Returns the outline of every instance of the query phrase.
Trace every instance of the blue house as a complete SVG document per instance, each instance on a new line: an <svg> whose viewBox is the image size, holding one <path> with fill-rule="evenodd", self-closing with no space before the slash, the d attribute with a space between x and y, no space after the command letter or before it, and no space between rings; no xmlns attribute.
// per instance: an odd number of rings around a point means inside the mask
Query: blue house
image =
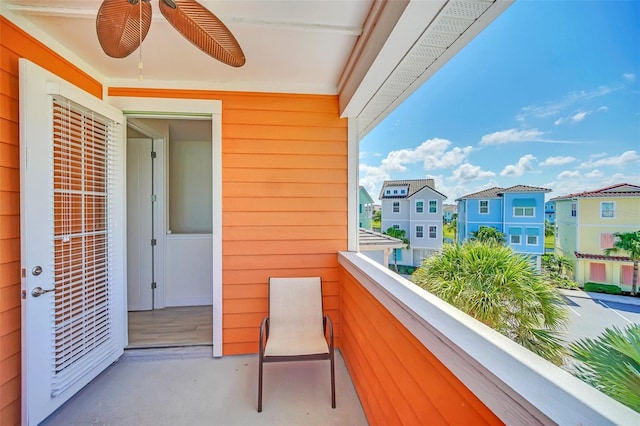
<svg viewBox="0 0 640 426"><path fill-rule="evenodd" d="M463 196L457 199L458 205L458 242L462 243L483 226L492 227L505 234L507 240L506 244L519 253L530 255L539 269L544 247L545 212L545 193L551 192L551 189L521 185L517 185L507 188L495 187Z"/></svg>
<svg viewBox="0 0 640 426"><path fill-rule="evenodd" d="M556 205L556 201L547 201L545 204L545 219L551 223L551 224L555 224L556 211L555 209Z"/></svg>

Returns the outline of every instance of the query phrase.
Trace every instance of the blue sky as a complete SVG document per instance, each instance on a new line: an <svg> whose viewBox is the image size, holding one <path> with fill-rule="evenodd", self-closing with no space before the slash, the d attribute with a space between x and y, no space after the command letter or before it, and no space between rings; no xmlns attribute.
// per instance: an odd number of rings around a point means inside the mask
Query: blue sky
<svg viewBox="0 0 640 426"><path fill-rule="evenodd" d="M360 142L360 181L377 203L382 181L389 180L435 178L436 189L449 197L444 203L452 203L460 196L495 186L505 187L520 184L550 188L548 198L625 182L640 185L640 1L544 1L518 0L511 6Z"/></svg>

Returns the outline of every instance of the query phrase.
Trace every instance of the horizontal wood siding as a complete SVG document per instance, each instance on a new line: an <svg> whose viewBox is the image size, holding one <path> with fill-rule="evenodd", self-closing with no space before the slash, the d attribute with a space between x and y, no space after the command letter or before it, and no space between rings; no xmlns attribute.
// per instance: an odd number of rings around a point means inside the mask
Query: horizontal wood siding
<svg viewBox="0 0 640 426"><path fill-rule="evenodd" d="M339 294L337 252L347 248L347 122L339 118L337 97L331 96L242 93L190 90L109 88L109 96L124 96L222 100L223 294L223 348L226 355L258 352L258 325L267 312L268 291L267 284L269 276L321 276L323 280L324 308L331 315L338 342L340 338Z"/></svg>
<svg viewBox="0 0 640 426"><path fill-rule="evenodd" d="M82 71L15 26L5 18L0 16L0 116L0 417L2 425L20 424L21 401L21 313L20 290L20 206L19 105L19 93L18 58L26 58L57 75L69 81L97 97L102 97L102 85Z"/></svg>
<svg viewBox="0 0 640 426"><path fill-rule="evenodd" d="M383 306L351 275L344 268L340 268L340 277L342 353L370 424L375 425L406 424L421 425L449 424L464 425L501 424L500 420L431 353Z"/></svg>

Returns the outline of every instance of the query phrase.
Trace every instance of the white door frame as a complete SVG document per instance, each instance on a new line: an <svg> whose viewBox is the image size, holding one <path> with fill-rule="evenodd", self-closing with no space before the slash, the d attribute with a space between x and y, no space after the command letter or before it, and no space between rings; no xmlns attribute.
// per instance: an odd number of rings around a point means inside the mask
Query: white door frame
<svg viewBox="0 0 640 426"><path fill-rule="evenodd" d="M128 117L151 118L177 118L176 115L181 115L185 117L210 117L212 121L212 205L213 269L212 273L213 297L213 357L221 357L223 353L222 342L222 234L222 141L221 122L222 102L218 100L202 100L159 98L115 97L108 97L107 102L121 110ZM127 315L126 311L122 314Z"/></svg>

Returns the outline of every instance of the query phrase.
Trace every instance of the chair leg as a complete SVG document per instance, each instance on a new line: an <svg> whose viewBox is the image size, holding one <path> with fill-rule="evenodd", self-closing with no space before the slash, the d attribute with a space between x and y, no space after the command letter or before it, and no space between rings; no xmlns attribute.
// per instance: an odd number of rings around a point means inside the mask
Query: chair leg
<svg viewBox="0 0 640 426"><path fill-rule="evenodd" d="M333 351L332 349L330 358L331 372L331 392L332 408L335 409L336 407L335 386L335 374L334 355Z"/></svg>
<svg viewBox="0 0 640 426"><path fill-rule="evenodd" d="M262 393L263 371L263 363L262 356L260 356L259 359L259 370L258 391L258 407L257 411L262 413Z"/></svg>

